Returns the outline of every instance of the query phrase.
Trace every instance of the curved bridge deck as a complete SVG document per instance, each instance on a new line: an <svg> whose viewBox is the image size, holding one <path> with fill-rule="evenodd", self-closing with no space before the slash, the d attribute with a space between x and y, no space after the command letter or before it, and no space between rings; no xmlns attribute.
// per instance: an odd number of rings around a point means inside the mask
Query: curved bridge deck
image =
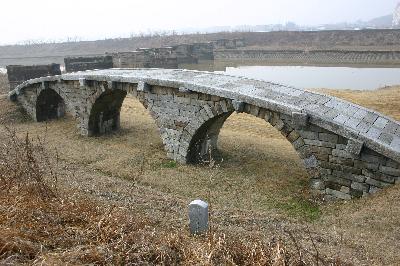
<svg viewBox="0 0 400 266"><path fill-rule="evenodd" d="M282 133L292 144L304 161L310 175L313 187L322 191L329 196L346 199L374 192L398 181L400 174L400 124L392 119L376 112L334 97L268 82L207 72L180 70L150 69L110 69L102 70L79 72L30 80L22 84L9 94L10 99L20 102L32 117L38 121L60 117L66 112L72 113L79 121L79 126L83 135L101 134L119 128L119 113L122 102L126 94L130 93L137 97L150 112L159 127L168 157L184 163L199 161L211 151L216 150L219 131L227 117L234 111L248 113L259 117L270 123Z"/></svg>

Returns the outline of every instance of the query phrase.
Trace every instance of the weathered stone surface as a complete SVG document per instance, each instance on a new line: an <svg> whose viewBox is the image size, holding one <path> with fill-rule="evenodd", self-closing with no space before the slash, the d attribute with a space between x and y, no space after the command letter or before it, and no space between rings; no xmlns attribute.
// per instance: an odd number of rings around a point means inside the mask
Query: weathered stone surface
<svg viewBox="0 0 400 266"><path fill-rule="evenodd" d="M361 152L362 148L364 144L363 142L357 140L349 139L346 147L346 151L350 153L351 154L355 155L359 155Z"/></svg>
<svg viewBox="0 0 400 266"><path fill-rule="evenodd" d="M151 87L148 83L144 82L139 82L137 87L137 91L140 92L150 92Z"/></svg>
<svg viewBox="0 0 400 266"><path fill-rule="evenodd" d="M232 104L236 112L240 113L244 111L245 105L245 103L240 101L232 100Z"/></svg>
<svg viewBox="0 0 400 266"><path fill-rule="evenodd" d="M60 65L58 64L51 64L47 65L34 65L30 66L16 65L11 65L7 66L7 74L11 91L24 82L30 79L38 78L48 76L59 75L61 74Z"/></svg>
<svg viewBox="0 0 400 266"><path fill-rule="evenodd" d="M327 187L326 192L327 194L335 197L336 198L345 200L349 200L351 199L351 195L348 194L340 191L335 190L328 188Z"/></svg>
<svg viewBox="0 0 400 266"><path fill-rule="evenodd" d="M65 71L68 72L72 72L89 70L98 69L105 69L112 68L113 66L113 61L112 56L92 56L88 57L68 57L64 58L65 67Z"/></svg>
<svg viewBox="0 0 400 266"><path fill-rule="evenodd" d="M314 155L309 157L305 159L304 158L304 162L305 168L314 168L318 166L318 161Z"/></svg>
<svg viewBox="0 0 400 266"><path fill-rule="evenodd" d="M299 126L307 126L309 118L308 114L306 113L297 112L293 112L292 115L294 125Z"/></svg>
<svg viewBox="0 0 400 266"><path fill-rule="evenodd" d="M364 183L352 182L351 187L353 189L365 192L368 192L369 189L369 185L368 185Z"/></svg>
<svg viewBox="0 0 400 266"><path fill-rule="evenodd" d="M338 143L338 135L334 134L324 133L322 132L318 134L318 136L319 140L332 143Z"/></svg>
<svg viewBox="0 0 400 266"><path fill-rule="evenodd" d="M323 141L315 140L304 139L305 144L316 146L323 147L331 148L335 148L337 146L334 143L328 142Z"/></svg>
<svg viewBox="0 0 400 266"><path fill-rule="evenodd" d="M385 166L380 166L379 169L382 173L389 175L395 176L396 177L400 177L400 169L396 168L389 167Z"/></svg>
<svg viewBox="0 0 400 266"><path fill-rule="evenodd" d="M286 64L290 62L293 64L304 64L306 63L311 65L316 64L320 65L329 62L336 64L352 64L350 65L359 64L364 65L373 63L378 64L400 64L400 53L397 51L344 51L336 50L332 51L320 50L275 50L253 49L243 50L225 49L223 50L217 50L213 53L216 60L236 60L239 62L245 60L257 61L258 60L266 61L277 64ZM289 43L292 40L287 39ZM396 28L400 28L399 24Z"/></svg>
<svg viewBox="0 0 400 266"><path fill-rule="evenodd" d="M119 128L120 110L123 100L128 93L136 97L149 111L160 130L160 134L168 157L182 163L205 163L212 155L217 154L217 147L219 132L225 121L234 111L244 112L263 119L282 133L293 146L303 160L307 171L316 186L328 193L330 197L347 198L356 197L393 184L399 179L400 159L400 137L396 135L400 129L400 123L375 112L336 98L267 82L206 72L182 70L154 69L110 69L108 70L88 71L34 79L23 83L9 94L10 98L16 99L35 120L40 121L61 117L66 112L70 113L79 120L78 125L83 135L103 134ZM302 119L307 115L307 123L294 122L298 113ZM353 119L361 121L357 127L346 122ZM390 145L380 137L385 133L384 140L392 139ZM295 104L302 102L302 108Z"/></svg>
<svg viewBox="0 0 400 266"><path fill-rule="evenodd" d="M178 67L178 57L174 48L170 47L163 47L159 48L140 48L135 51L127 52L121 52L109 54L112 58L114 67L125 68L155 68L160 67L173 69Z"/></svg>
<svg viewBox="0 0 400 266"><path fill-rule="evenodd" d="M388 183L373 179L368 177L369 178L367 178L365 183L372 186L380 188L382 188L390 186L390 184Z"/></svg>
<svg viewBox="0 0 400 266"><path fill-rule="evenodd" d="M319 179L311 179L310 182L310 186L312 189L319 190L324 190L325 188L325 182L323 180Z"/></svg>
<svg viewBox="0 0 400 266"><path fill-rule="evenodd" d="M193 200L189 205L189 223L190 233L194 235L197 235L207 233L208 229L208 203L205 202L201 200Z"/></svg>

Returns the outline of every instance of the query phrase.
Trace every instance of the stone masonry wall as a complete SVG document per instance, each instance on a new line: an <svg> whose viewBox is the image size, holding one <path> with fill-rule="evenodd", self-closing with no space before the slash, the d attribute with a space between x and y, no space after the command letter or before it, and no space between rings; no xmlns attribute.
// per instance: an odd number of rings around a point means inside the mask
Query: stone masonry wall
<svg viewBox="0 0 400 266"><path fill-rule="evenodd" d="M179 64L194 64L198 63L198 59L197 58L193 56L193 45L189 44L181 44L172 47L177 58L178 65Z"/></svg>
<svg viewBox="0 0 400 266"><path fill-rule="evenodd" d="M65 67L65 71L68 72L72 72L89 70L98 69L105 69L112 68L113 66L113 60L112 56L106 56L108 55L104 56L100 56L82 57L68 57L64 58Z"/></svg>
<svg viewBox="0 0 400 266"><path fill-rule="evenodd" d="M234 49L245 46L245 43L243 39L217 39L219 40L212 41L215 50L220 49Z"/></svg>
<svg viewBox="0 0 400 266"><path fill-rule="evenodd" d="M120 52L112 54L113 62L113 67L124 68L170 68L168 69L178 68L178 59L173 48L167 47L163 48L141 48L136 51L128 52Z"/></svg>
<svg viewBox="0 0 400 266"><path fill-rule="evenodd" d="M400 51L329 51L317 50L313 51L293 50L284 51L280 50L275 51L269 50L219 50L214 52L214 56L216 60L263 60L272 63L287 63L289 62L299 64L369 64L396 65L400 64Z"/></svg>
<svg viewBox="0 0 400 266"><path fill-rule="evenodd" d="M128 52L120 52L108 54L113 57L113 66L120 68L178 68L178 64L193 64L198 63L199 60L214 60L214 51L218 49L234 49L245 46L244 39L219 39L214 41L203 43L181 44L170 47L152 48L141 48Z"/></svg>
<svg viewBox="0 0 400 266"><path fill-rule="evenodd" d="M194 43L193 46L193 51L192 49L193 56L199 60L214 60L214 45L211 43Z"/></svg>
<svg viewBox="0 0 400 266"><path fill-rule="evenodd" d="M40 77L56 75L61 75L60 64L50 64L48 65L34 65L30 66L16 65L11 65L7 66L7 73L10 86L10 91L20 84L27 80Z"/></svg>

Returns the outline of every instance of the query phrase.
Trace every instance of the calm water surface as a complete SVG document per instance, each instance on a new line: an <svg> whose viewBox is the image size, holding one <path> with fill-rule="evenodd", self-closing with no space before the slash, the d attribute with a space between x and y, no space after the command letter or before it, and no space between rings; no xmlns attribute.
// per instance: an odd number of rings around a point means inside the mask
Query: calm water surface
<svg viewBox="0 0 400 266"><path fill-rule="evenodd" d="M234 75L241 76L279 83L301 88L317 88L340 89L365 90L372 90L391 85L400 85L400 68L364 68L342 67L326 67L304 66L237 66L233 67L222 65L217 65L211 63L207 64L187 65L179 66L183 68L213 71ZM0 67L0 73L6 73L6 69Z"/></svg>
<svg viewBox="0 0 400 266"><path fill-rule="evenodd" d="M362 68L340 67L323 67L301 66L240 66L236 67L226 67L225 73L232 75L243 76L262 80L271 81L296 87L303 88L317 88L340 89L367 90L372 90L386 86L400 84L400 68Z"/></svg>

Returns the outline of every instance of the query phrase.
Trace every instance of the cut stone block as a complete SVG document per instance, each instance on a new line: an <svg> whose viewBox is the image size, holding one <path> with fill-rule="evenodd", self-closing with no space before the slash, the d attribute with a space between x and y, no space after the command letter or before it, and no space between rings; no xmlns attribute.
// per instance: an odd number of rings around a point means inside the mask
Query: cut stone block
<svg viewBox="0 0 400 266"><path fill-rule="evenodd" d="M181 93L190 93L191 91L191 90L185 87L179 87L178 91Z"/></svg>
<svg viewBox="0 0 400 266"><path fill-rule="evenodd" d="M193 200L189 205L189 218L190 222L189 225L190 229L190 233L193 235L197 235L206 233L208 230L208 205L209 204L204 201L200 200Z"/></svg>
<svg viewBox="0 0 400 266"><path fill-rule="evenodd" d="M354 155L359 155L361 152L362 148L364 144L363 142L356 140L349 139L346 147L346 151Z"/></svg>
<svg viewBox="0 0 400 266"><path fill-rule="evenodd" d="M86 79L84 78L79 78L79 85L82 87L86 85Z"/></svg>
<svg viewBox="0 0 400 266"><path fill-rule="evenodd" d="M137 87L137 91L144 92L150 92L150 85L144 82L139 82Z"/></svg>
<svg viewBox="0 0 400 266"><path fill-rule="evenodd" d="M245 107L245 103L240 101L234 100L232 100L232 104L236 112L239 113L243 112Z"/></svg>
<svg viewBox="0 0 400 266"><path fill-rule="evenodd" d="M308 124L309 117L308 114L299 112L293 112L292 115L293 120L293 124L299 126L307 126Z"/></svg>
<svg viewBox="0 0 400 266"><path fill-rule="evenodd" d="M306 169L314 168L318 166L318 162L317 158L313 155L303 160L304 161L304 165Z"/></svg>
<svg viewBox="0 0 400 266"><path fill-rule="evenodd" d="M320 190L324 190L325 188L325 182L323 180L319 179L311 179L310 182L310 187L313 189Z"/></svg>

